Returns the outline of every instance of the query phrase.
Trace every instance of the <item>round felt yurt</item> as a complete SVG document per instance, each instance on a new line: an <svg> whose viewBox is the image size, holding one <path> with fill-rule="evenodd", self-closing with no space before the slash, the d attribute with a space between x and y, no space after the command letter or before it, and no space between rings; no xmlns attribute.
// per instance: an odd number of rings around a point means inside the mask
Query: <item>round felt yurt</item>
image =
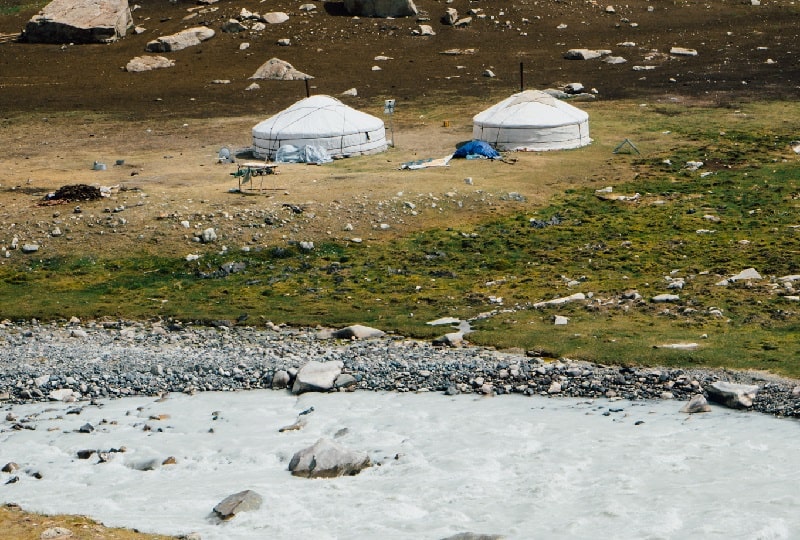
<svg viewBox="0 0 800 540"><path fill-rule="evenodd" d="M383 152L387 146L384 123L381 119L354 109L332 97L324 95L316 95L301 100L270 118L259 123L252 129L253 143L253 153L257 158L273 159L280 146L291 145L300 148L309 145L324 148L331 157L342 157Z"/></svg>
<svg viewBox="0 0 800 540"><path fill-rule="evenodd" d="M587 113L542 91L528 90L513 95L498 103L473 117L473 138L487 142L499 151L541 151L578 148L590 144L588 117Z"/></svg>

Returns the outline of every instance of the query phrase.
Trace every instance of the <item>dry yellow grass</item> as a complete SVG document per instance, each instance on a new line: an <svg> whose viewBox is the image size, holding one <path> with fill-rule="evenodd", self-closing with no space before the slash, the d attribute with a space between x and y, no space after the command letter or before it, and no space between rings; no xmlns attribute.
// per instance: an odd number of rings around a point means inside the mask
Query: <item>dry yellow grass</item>
<svg viewBox="0 0 800 540"><path fill-rule="evenodd" d="M0 507L0 537L4 540L40 540L43 533L49 529L59 527L67 529L73 534L67 538L74 540L167 540L172 537L157 535L145 534L129 530L116 528L109 528L88 518L80 516L46 516L23 511L20 507L12 504L8 504Z"/></svg>

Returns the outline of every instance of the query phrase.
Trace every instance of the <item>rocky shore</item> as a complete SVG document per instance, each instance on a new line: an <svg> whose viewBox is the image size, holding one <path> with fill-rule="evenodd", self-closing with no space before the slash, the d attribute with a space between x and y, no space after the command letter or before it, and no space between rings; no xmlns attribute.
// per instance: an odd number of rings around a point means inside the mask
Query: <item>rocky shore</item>
<svg viewBox="0 0 800 540"><path fill-rule="evenodd" d="M706 394L711 384L722 381L758 386L751 410L781 416L800 417L800 383L762 373L607 366L564 359L548 360L529 354L512 354L479 347L438 347L428 343L390 335L362 340L325 339L319 330L279 327L269 324L264 329L223 324L201 327L172 322L99 322L83 323L75 319L67 323L0 322L0 400L7 403L54 400L76 402L101 398L164 394L169 392L232 391L254 389L291 389L299 370L311 361L334 362L341 367L329 391L369 390L374 391L469 393L491 395L514 394L599 398L688 400L694 396Z"/></svg>

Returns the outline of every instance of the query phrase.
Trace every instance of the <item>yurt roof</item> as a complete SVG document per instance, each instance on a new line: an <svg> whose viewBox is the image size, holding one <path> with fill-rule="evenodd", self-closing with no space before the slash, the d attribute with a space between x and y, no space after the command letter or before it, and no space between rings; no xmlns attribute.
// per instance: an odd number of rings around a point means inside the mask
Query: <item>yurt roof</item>
<svg viewBox="0 0 800 540"><path fill-rule="evenodd" d="M536 90L528 90L513 95L478 114L473 117L474 123L489 127L542 128L556 127L584 122L588 120L588 114L576 107L555 98L548 93Z"/></svg>
<svg viewBox="0 0 800 540"><path fill-rule="evenodd" d="M383 128L384 124L381 119L354 109L334 98L326 95L315 95L301 100L266 120L259 123L253 128L253 133L268 137L273 134L283 139L307 139L337 135L343 135L374 130Z"/></svg>

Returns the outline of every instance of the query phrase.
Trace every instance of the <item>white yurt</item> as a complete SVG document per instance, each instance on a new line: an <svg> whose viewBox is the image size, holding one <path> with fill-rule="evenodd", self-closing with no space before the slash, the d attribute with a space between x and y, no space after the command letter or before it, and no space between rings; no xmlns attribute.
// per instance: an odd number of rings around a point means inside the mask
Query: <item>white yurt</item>
<svg viewBox="0 0 800 540"><path fill-rule="evenodd" d="M500 151L541 151L578 148L590 144L588 118L587 113L542 91L528 90L513 95L473 117L473 138L487 142Z"/></svg>
<svg viewBox="0 0 800 540"><path fill-rule="evenodd" d="M252 129L253 141L253 153L257 158L273 159L280 146L291 145L300 148L309 145L324 148L331 157L349 156L382 152L387 148L384 123L381 119L354 109L345 105L335 98L324 95L315 95L301 100L270 118L259 123Z"/></svg>

